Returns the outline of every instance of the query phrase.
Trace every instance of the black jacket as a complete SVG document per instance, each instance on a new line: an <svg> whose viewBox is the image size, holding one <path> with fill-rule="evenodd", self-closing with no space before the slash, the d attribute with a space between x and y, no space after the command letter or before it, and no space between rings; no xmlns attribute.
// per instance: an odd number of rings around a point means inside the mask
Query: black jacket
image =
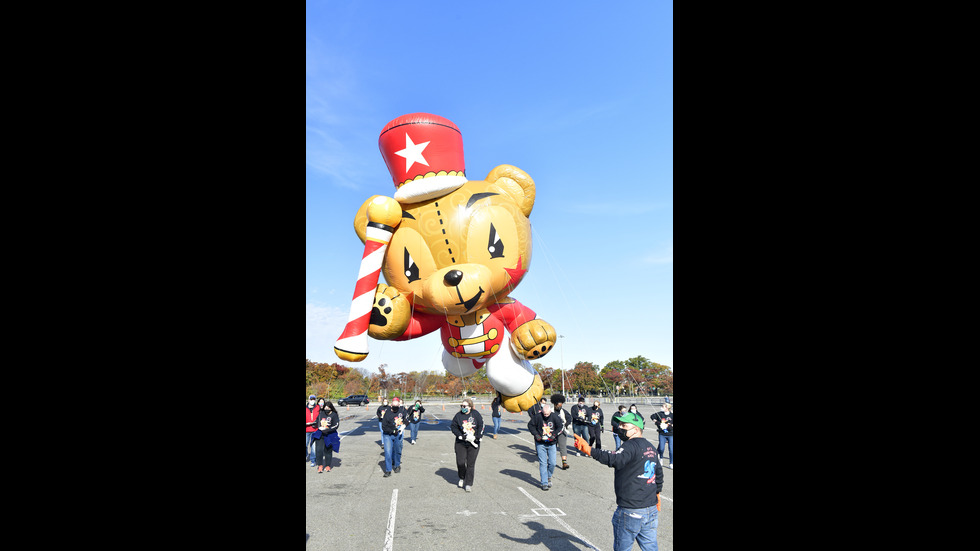
<svg viewBox="0 0 980 551"><path fill-rule="evenodd" d="M557 412L553 412L546 418L542 412L532 417L527 426L529 431L535 439L536 443L541 443L547 445L552 445L556 443L559 433L563 430L564 426L560 417Z"/></svg>
<svg viewBox="0 0 980 551"><path fill-rule="evenodd" d="M339 427L339 416L337 412L332 412L325 407L318 415L315 427L321 430L322 435L326 436L337 431ZM321 429L321 420L325 419L327 420L327 428Z"/></svg>
<svg viewBox="0 0 980 551"><path fill-rule="evenodd" d="M500 400L495 398L491 403L492 413L492 417L501 417L500 408Z"/></svg>
<svg viewBox="0 0 980 551"><path fill-rule="evenodd" d="M458 442L470 443L466 439L466 434L463 428L463 423L468 422L473 425L474 431L475 443L479 443L484 431L484 423L482 417L479 412L472 409L465 414L460 411L456 413L451 423L451 430L455 436Z"/></svg>
<svg viewBox="0 0 980 551"><path fill-rule="evenodd" d="M591 413L589 406L585 405L580 407L577 403L571 407L571 412L573 425L590 425Z"/></svg>
<svg viewBox="0 0 980 551"><path fill-rule="evenodd" d="M407 420L407 409L403 406L398 407L397 410L392 406L387 408L387 410L382 418L382 433L395 436L401 433L400 428L406 426Z"/></svg>
<svg viewBox="0 0 980 551"><path fill-rule="evenodd" d="M590 427L598 431L602 432L604 429L603 424L604 418L604 414L601 408L596 409L592 409L591 407L587 410L586 414L589 420ZM596 418L594 424L591 420L594 415Z"/></svg>
<svg viewBox="0 0 980 551"><path fill-rule="evenodd" d="M625 508L636 509L657 506L657 496L663 488L663 469L655 447L643 437L627 439L618 451L611 452L593 447L590 456L603 464L615 468L614 485L617 505Z"/></svg>
<svg viewBox="0 0 980 551"><path fill-rule="evenodd" d="M377 408L376 414L379 420L381 420L384 414L391 406L389 405L382 405Z"/></svg>
<svg viewBox="0 0 980 551"><path fill-rule="evenodd" d="M414 403L412 406L407 408L408 414L408 422L418 424L422 419L422 415L426 409L421 405L418 410L414 410Z"/></svg>
<svg viewBox="0 0 980 551"><path fill-rule="evenodd" d="M673 435L673 413L665 413L663 411L652 414L650 418L654 421L660 434L671 436Z"/></svg>

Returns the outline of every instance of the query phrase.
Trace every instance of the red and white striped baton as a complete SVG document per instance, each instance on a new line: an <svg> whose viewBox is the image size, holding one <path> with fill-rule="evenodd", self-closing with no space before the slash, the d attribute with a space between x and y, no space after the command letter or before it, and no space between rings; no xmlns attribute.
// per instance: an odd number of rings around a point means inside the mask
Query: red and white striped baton
<svg viewBox="0 0 980 551"><path fill-rule="evenodd" d="M401 220L402 212L400 204L394 199L378 195L368 206L365 246L353 295L349 317L346 327L336 342L334 349L337 356L346 361L359 362L366 358L369 351L367 333L376 290L385 253L394 231Z"/></svg>

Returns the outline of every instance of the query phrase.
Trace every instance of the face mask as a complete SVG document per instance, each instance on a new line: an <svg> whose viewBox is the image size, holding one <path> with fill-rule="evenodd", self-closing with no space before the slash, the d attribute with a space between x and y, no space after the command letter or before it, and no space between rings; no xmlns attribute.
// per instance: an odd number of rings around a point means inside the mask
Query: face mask
<svg viewBox="0 0 980 551"><path fill-rule="evenodd" d="M385 400L384 402L383 400L383 406L387 406L388 404L389 403Z"/></svg>
<svg viewBox="0 0 980 551"><path fill-rule="evenodd" d="M461 407L461 411L465 414L466 412L467 414L469 410L468 406L464 406L466 405L462 406Z"/></svg>
<svg viewBox="0 0 980 551"><path fill-rule="evenodd" d="M320 404L319 402L319 407L321 408L325 408L325 403L321 402Z"/></svg>
<svg viewBox="0 0 980 551"><path fill-rule="evenodd" d="M420 408L420 404L418 403L416 403L414 407L416 410Z"/></svg>
<svg viewBox="0 0 980 551"><path fill-rule="evenodd" d="M309 401L308 404L311 407L315 406L314 405L314 401Z"/></svg>
<svg viewBox="0 0 980 551"><path fill-rule="evenodd" d="M600 405L596 404L594 406L593 404L593 409L596 410L600 407L598 406Z"/></svg>
<svg viewBox="0 0 980 551"><path fill-rule="evenodd" d="M636 413L636 408L630 408L630 412L632 413Z"/></svg>
<svg viewBox="0 0 980 551"><path fill-rule="evenodd" d="M615 431L616 434L624 441L628 440L629 438L627 435L627 430L623 428L619 427L617 427Z"/></svg>

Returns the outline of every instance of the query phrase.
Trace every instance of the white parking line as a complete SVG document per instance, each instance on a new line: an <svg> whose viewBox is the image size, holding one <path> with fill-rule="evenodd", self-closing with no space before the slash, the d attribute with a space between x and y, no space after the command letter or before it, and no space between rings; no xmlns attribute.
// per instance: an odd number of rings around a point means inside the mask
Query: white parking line
<svg viewBox="0 0 980 551"><path fill-rule="evenodd" d="M592 549L596 551L600 551L598 548L570 526L550 509L531 495L521 487L518 487L519 490L540 508L546 512L541 516L549 516L553 518L571 534L585 543Z"/></svg>
<svg viewBox="0 0 980 551"><path fill-rule="evenodd" d="M392 496L386 533L384 547L384 551L392 551L394 526L397 501L398 490L394 488Z"/></svg>

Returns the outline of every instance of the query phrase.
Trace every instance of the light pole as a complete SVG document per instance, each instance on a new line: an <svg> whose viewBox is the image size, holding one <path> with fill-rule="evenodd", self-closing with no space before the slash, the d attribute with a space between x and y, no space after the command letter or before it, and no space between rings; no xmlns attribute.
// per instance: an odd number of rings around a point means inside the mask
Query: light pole
<svg viewBox="0 0 980 551"><path fill-rule="evenodd" d="M563 365L563 343L560 349L561 368L562 378L562 394L565 395L565 375ZM559 339L563 339L566 337L563 335L559 335Z"/></svg>
<svg viewBox="0 0 980 551"><path fill-rule="evenodd" d="M383 397L387 399L387 376L388 375L384 374L384 380L379 379L379 395L383 389ZM389 364L384 363L379 366L379 373L383 373L383 369Z"/></svg>

